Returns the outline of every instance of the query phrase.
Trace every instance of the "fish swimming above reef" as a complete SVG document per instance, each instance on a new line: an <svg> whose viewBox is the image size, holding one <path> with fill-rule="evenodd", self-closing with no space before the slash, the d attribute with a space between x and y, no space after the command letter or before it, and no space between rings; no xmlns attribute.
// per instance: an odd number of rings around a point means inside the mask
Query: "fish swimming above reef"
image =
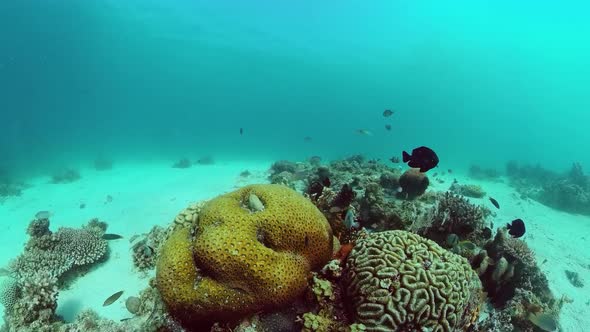
<svg viewBox="0 0 590 332"><path fill-rule="evenodd" d="M40 211L35 214L35 219L49 219L53 214L49 211Z"/></svg>
<svg viewBox="0 0 590 332"><path fill-rule="evenodd" d="M357 132L355 133L357 133L364 136L373 136L373 133L371 131L364 129L359 129L355 131Z"/></svg>
<svg viewBox="0 0 590 332"><path fill-rule="evenodd" d="M385 128L387 131L391 131L392 128L390 124L387 124L386 123Z"/></svg>
<svg viewBox="0 0 590 332"><path fill-rule="evenodd" d="M243 128L240 128L239 131L240 135L243 135Z"/></svg>
<svg viewBox="0 0 590 332"><path fill-rule="evenodd" d="M303 142L310 142L312 141L312 137L309 136L305 136L303 140L305 141Z"/></svg>
<svg viewBox="0 0 590 332"><path fill-rule="evenodd" d="M402 156L403 162L409 164L407 165L413 168L419 168L421 173L423 173L437 166L439 162L439 158L433 150L425 146L421 146L412 150L412 154L409 154L405 151L403 151Z"/></svg>
<svg viewBox="0 0 590 332"><path fill-rule="evenodd" d="M499 202L498 204L497 200L491 197L489 197L490 202L498 209L500 209Z"/></svg>
<svg viewBox="0 0 590 332"><path fill-rule="evenodd" d="M383 116L385 117L389 117L393 115L394 113L394 111L387 109L385 111L384 109Z"/></svg>
<svg viewBox="0 0 590 332"><path fill-rule="evenodd" d="M110 296L104 301L103 306L108 306L115 302L123 293L125 291L119 291Z"/></svg>
<svg viewBox="0 0 590 332"><path fill-rule="evenodd" d="M523 220L519 219L514 219L511 223L507 223L507 227L509 231L508 233L513 237L516 238L522 237L525 233L526 229Z"/></svg>
<svg viewBox="0 0 590 332"><path fill-rule="evenodd" d="M389 159L392 163L400 163L400 158L396 156L394 156Z"/></svg>
<svg viewBox="0 0 590 332"><path fill-rule="evenodd" d="M343 222L347 229L351 229L353 228L358 229L360 225L356 220L355 214L352 208L349 208L346 213Z"/></svg>

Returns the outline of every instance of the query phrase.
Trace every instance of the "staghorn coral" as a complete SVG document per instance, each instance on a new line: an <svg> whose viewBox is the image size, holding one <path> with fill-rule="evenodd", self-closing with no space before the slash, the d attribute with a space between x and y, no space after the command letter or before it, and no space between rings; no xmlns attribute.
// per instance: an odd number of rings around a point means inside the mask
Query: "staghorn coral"
<svg viewBox="0 0 590 332"><path fill-rule="evenodd" d="M446 251L434 242L405 231L387 231L371 234L358 240L346 263L344 282L357 322L366 325L368 331L404 331L429 329L429 331L464 331L477 317L479 307L482 300L481 283L469 264L464 258Z"/></svg>
<svg viewBox="0 0 590 332"><path fill-rule="evenodd" d="M325 218L310 201L288 188L280 185L251 185L206 202L193 228L176 228L163 244L157 263L156 280L163 299L171 313L181 321L190 326L216 320L232 320L270 306L286 305L305 290L310 270L318 269L329 260L332 254L332 232ZM244 206L251 194L255 194L264 205L264 210L254 212Z"/></svg>
<svg viewBox="0 0 590 332"><path fill-rule="evenodd" d="M32 221L31 221L27 229L27 234L31 236L32 237L41 237L45 235L49 235L52 233L49 229L49 219L36 219Z"/></svg>

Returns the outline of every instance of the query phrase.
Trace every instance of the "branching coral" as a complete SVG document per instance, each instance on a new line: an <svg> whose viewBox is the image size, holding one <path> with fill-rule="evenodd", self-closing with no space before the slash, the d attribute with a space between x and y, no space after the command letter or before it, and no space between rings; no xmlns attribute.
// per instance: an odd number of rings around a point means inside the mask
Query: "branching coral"
<svg viewBox="0 0 590 332"><path fill-rule="evenodd" d="M457 234L461 240L470 240L476 243L480 241L482 232L483 232L485 223L484 210L479 206L475 206L462 196L452 194L451 192L446 192L440 196L438 200L430 212L431 225L418 231L418 232L440 244L444 243L450 234Z"/></svg>

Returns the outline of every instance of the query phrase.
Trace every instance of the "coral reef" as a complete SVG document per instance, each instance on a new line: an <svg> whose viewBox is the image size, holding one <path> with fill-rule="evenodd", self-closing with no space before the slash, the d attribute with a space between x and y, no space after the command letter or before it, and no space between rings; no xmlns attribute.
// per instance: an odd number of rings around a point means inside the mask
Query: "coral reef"
<svg viewBox="0 0 590 332"><path fill-rule="evenodd" d="M444 246L449 235L456 234L460 240L469 240L475 243L480 243L485 239L484 232L486 222L484 208L471 204L468 200L461 196L446 192L439 196L437 201L429 213L427 219L431 222L417 232L418 233Z"/></svg>
<svg viewBox="0 0 590 332"><path fill-rule="evenodd" d="M584 287L584 284L581 278L577 272L567 270L566 269L565 274L567 278L574 287L580 288Z"/></svg>
<svg viewBox="0 0 590 332"><path fill-rule="evenodd" d="M157 255L160 247L167 235L167 230L159 226L153 226L149 233L135 238L138 239L132 243L132 255L134 266L141 272L155 268ZM186 216L183 213L182 217Z"/></svg>
<svg viewBox="0 0 590 332"><path fill-rule="evenodd" d="M6 299L6 328L10 331L55 331L62 323L54 316L57 305L58 287L62 286L68 280L66 274L73 277L76 272L83 272L95 263L106 257L107 251L107 242L101 238L107 226L97 220L91 220L87 225L80 229L66 228L60 228L54 233L49 230L49 219L35 219L29 225L26 232L31 236L25 247L24 252L11 262L9 270L13 279L2 293Z"/></svg>
<svg viewBox="0 0 590 332"><path fill-rule="evenodd" d="M157 286L170 312L186 325L191 325L218 320L235 320L260 309L287 304L304 291L310 270L321 268L332 256L332 232L325 218L317 208L301 195L284 186L276 185L251 185L209 201L203 207L193 227L179 227L174 230L162 246L157 263ZM264 205L264 210L252 209L248 199L252 194L256 195Z"/></svg>
<svg viewBox="0 0 590 332"><path fill-rule="evenodd" d="M55 173L51 176L51 180L50 182L54 184L62 184L71 183L77 181L81 178L81 176L78 170L68 168Z"/></svg>
<svg viewBox="0 0 590 332"><path fill-rule="evenodd" d="M518 289L530 292L542 302L551 305L556 302L549 288L548 281L537 265L533 253L523 240L514 238L508 235L505 228L500 228L493 239L485 244L483 249L471 258L471 264L480 276L485 289L492 304L497 307L502 307L514 297Z"/></svg>
<svg viewBox="0 0 590 332"><path fill-rule="evenodd" d="M490 310L487 317L476 324L473 331L484 332L501 332L524 331L540 331L536 327L540 328L543 331L556 331L557 329L549 329L550 324L557 327L557 320L559 308L557 304L548 304L539 299L536 295L529 291L521 289L516 289L514 297L510 300L499 310ZM543 317L543 320L534 319L538 317Z"/></svg>
<svg viewBox="0 0 590 332"><path fill-rule="evenodd" d="M556 209L572 213L576 213L590 215L590 178L583 173L582 166L578 163L574 163L568 172L560 174L547 170L538 165L534 167L528 166L519 166L514 162L507 164L507 174L512 184L521 195L521 198L533 198L541 203Z"/></svg>
<svg viewBox="0 0 590 332"><path fill-rule="evenodd" d="M0 304L2 304L6 310L10 311L14 306L17 301L20 297L20 289L18 283L16 279L11 277L7 277L0 285Z"/></svg>
<svg viewBox="0 0 590 332"><path fill-rule="evenodd" d="M100 171L102 171L111 170L113 166L113 161L105 156L101 155L94 160L94 166L95 170Z"/></svg>
<svg viewBox="0 0 590 332"><path fill-rule="evenodd" d="M187 158L182 158L175 162L172 166L173 168L177 168L184 169L189 168L192 166L192 162Z"/></svg>
<svg viewBox="0 0 590 332"><path fill-rule="evenodd" d="M423 194L426 190L428 188L429 182L428 178L425 173L421 173L419 169L412 168L404 172L399 179L399 185L402 190L398 196L408 199L413 199Z"/></svg>
<svg viewBox="0 0 590 332"><path fill-rule="evenodd" d="M93 220L81 229L65 228L59 228L57 232L53 233L49 230L49 219L32 220L27 230L31 237L25 247L25 251L11 263L11 269L18 277L24 277L42 271L58 278L71 269L92 264L99 261L107 255L107 241L103 239L104 229L98 225L99 221Z"/></svg>
<svg viewBox="0 0 590 332"><path fill-rule="evenodd" d="M456 182L454 182L449 189L452 193L468 197L475 198L483 198L486 194L486 192L480 187L482 186L474 185L461 185Z"/></svg>
<svg viewBox="0 0 590 332"><path fill-rule="evenodd" d="M462 331L468 328L477 318L482 299L481 283L466 259L445 250L435 243L410 232L400 231L388 231L370 234L358 240L346 263L344 282L357 323L365 324L368 331L404 331L429 329L431 331Z"/></svg>
<svg viewBox="0 0 590 332"><path fill-rule="evenodd" d="M580 164L574 163L569 173L565 176L548 182L544 184L536 199L542 203L553 208L569 212L590 215L590 180L583 174Z"/></svg>
<svg viewBox="0 0 590 332"><path fill-rule="evenodd" d="M495 169L491 168L482 168L481 166L475 165L471 165L468 172L469 176L474 179L481 180L498 180L500 176L500 172Z"/></svg>

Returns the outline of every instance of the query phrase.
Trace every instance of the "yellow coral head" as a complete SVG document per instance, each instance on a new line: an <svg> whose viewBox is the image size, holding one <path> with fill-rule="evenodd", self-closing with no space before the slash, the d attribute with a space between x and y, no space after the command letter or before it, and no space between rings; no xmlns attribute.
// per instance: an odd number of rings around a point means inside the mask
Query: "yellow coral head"
<svg viewBox="0 0 590 332"><path fill-rule="evenodd" d="M251 185L211 200L204 205L193 228L178 228L171 234L162 247L157 265L156 279L158 288L171 313L182 322L198 323L204 321L231 320L270 307L286 305L290 303L305 290L310 271L321 267L330 259L332 251L332 231L323 214L308 200L296 192L282 185Z"/></svg>

